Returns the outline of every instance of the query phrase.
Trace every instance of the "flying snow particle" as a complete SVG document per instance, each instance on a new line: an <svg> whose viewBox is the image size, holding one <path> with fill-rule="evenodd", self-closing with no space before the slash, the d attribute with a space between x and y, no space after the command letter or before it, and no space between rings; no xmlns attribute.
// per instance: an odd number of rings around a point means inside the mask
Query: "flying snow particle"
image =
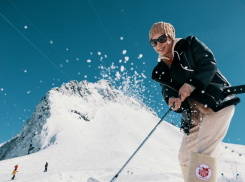
<svg viewBox="0 0 245 182"><path fill-rule="evenodd" d="M27 71L28 70L24 70L25 74Z"/></svg>
<svg viewBox="0 0 245 182"><path fill-rule="evenodd" d="M119 60L119 63L123 62L121 61L123 60Z"/></svg>
<svg viewBox="0 0 245 182"><path fill-rule="evenodd" d="M60 67L63 67L63 64L60 64Z"/></svg>
<svg viewBox="0 0 245 182"><path fill-rule="evenodd" d="M78 72L78 76L79 75L82 73Z"/></svg>
<svg viewBox="0 0 245 182"><path fill-rule="evenodd" d="M54 85L54 83L51 84Z"/></svg>
<svg viewBox="0 0 245 182"><path fill-rule="evenodd" d="M70 60L66 60L67 64L69 61Z"/></svg>
<svg viewBox="0 0 245 182"><path fill-rule="evenodd" d="M133 63L130 64L133 65Z"/></svg>
<svg viewBox="0 0 245 182"><path fill-rule="evenodd" d="M145 64L145 62L142 63Z"/></svg>
<svg viewBox="0 0 245 182"><path fill-rule="evenodd" d="M122 53L124 55L128 52L125 50L123 50Z"/></svg>
<svg viewBox="0 0 245 182"><path fill-rule="evenodd" d="M91 60L89 59L88 58L87 63L91 63Z"/></svg>
<svg viewBox="0 0 245 182"><path fill-rule="evenodd" d="M127 55L125 58L125 61L128 61L129 59L129 57Z"/></svg>
<svg viewBox="0 0 245 182"><path fill-rule="evenodd" d="M31 92L32 91L27 91L27 94L30 94Z"/></svg>
<svg viewBox="0 0 245 182"><path fill-rule="evenodd" d="M133 70L133 68L129 69L132 70Z"/></svg>
<svg viewBox="0 0 245 182"><path fill-rule="evenodd" d="M125 67L123 66L121 66L120 70L122 73L125 69Z"/></svg>
<svg viewBox="0 0 245 182"><path fill-rule="evenodd" d="M143 56L141 53L138 57L138 59L142 58Z"/></svg>
<svg viewBox="0 0 245 182"><path fill-rule="evenodd" d="M77 62L79 59L80 58L76 58Z"/></svg>
<svg viewBox="0 0 245 182"><path fill-rule="evenodd" d="M121 37L120 36L120 40L123 40L125 38Z"/></svg>
<svg viewBox="0 0 245 182"><path fill-rule="evenodd" d="M114 66L114 62L111 63L113 64L109 67L112 69L113 69L117 68Z"/></svg>
<svg viewBox="0 0 245 182"><path fill-rule="evenodd" d="M117 71L115 75L119 80L121 76L119 72Z"/></svg>
<svg viewBox="0 0 245 182"><path fill-rule="evenodd" d="M141 74L143 78L147 78L142 72Z"/></svg>
<svg viewBox="0 0 245 182"><path fill-rule="evenodd" d="M101 52L98 52L98 55L101 55Z"/></svg>
<svg viewBox="0 0 245 182"><path fill-rule="evenodd" d="M66 52L67 51L70 49L66 48Z"/></svg>
<svg viewBox="0 0 245 182"><path fill-rule="evenodd" d="M50 44L53 44L53 41L51 39Z"/></svg>
<svg viewBox="0 0 245 182"><path fill-rule="evenodd" d="M84 78L87 78L87 75L85 75Z"/></svg>
<svg viewBox="0 0 245 182"><path fill-rule="evenodd" d="M1 88L1 92L2 91L5 89Z"/></svg>
<svg viewBox="0 0 245 182"><path fill-rule="evenodd" d="M42 83L42 80L40 80L40 83Z"/></svg>
<svg viewBox="0 0 245 182"><path fill-rule="evenodd" d="M105 58L107 58L107 55L104 55Z"/></svg>
<svg viewBox="0 0 245 182"><path fill-rule="evenodd" d="M26 29L29 27L25 26L23 27Z"/></svg>
<svg viewBox="0 0 245 182"><path fill-rule="evenodd" d="M90 52L91 55L94 53Z"/></svg>

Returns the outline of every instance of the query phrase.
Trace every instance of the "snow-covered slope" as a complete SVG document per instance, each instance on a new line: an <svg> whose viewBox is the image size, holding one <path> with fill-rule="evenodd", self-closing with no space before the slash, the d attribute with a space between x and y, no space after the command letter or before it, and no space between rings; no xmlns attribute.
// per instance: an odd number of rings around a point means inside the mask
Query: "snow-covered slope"
<svg viewBox="0 0 245 182"><path fill-rule="evenodd" d="M105 79L98 82L94 83L72 81L48 92L36 107L36 109L32 116L20 133L4 144L0 149L0 181L6 181L12 178L10 174L17 163L19 166L16 177L18 181L31 182L39 182L80 181L85 182L89 177L93 177L101 181L110 181L111 179L128 159L158 122L160 120L153 111L141 102L125 95L122 92L115 89ZM120 182L167 181L179 182L183 181L177 158L179 148L182 136L178 128L164 121L157 129L120 175L116 181ZM220 160L220 165L219 172L231 179L233 175L231 169L235 170L235 166L241 182L244 177L245 165L245 155L238 156L245 150L244 146L223 144ZM44 166L47 161L49 164L48 173L43 173ZM225 180L220 174L220 181Z"/></svg>

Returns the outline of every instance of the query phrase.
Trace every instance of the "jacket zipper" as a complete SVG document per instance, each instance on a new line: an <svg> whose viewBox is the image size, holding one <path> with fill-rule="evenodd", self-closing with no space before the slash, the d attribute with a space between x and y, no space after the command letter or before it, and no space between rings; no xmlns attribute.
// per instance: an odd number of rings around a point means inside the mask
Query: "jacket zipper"
<svg viewBox="0 0 245 182"><path fill-rule="evenodd" d="M185 58L191 70L193 69L191 67L186 56L184 52L184 54Z"/></svg>

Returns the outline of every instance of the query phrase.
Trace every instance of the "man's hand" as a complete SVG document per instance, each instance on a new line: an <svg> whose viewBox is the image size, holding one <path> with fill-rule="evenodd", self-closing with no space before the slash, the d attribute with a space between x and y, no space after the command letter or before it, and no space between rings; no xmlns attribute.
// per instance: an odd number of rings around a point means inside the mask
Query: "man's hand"
<svg viewBox="0 0 245 182"><path fill-rule="evenodd" d="M181 95L181 102L183 102L189 95L190 97L191 91L191 89L189 85L185 83L180 89L179 92L180 97Z"/></svg>
<svg viewBox="0 0 245 182"><path fill-rule="evenodd" d="M173 106L174 102L175 104L175 106L173 110L176 111L179 107L180 109L181 103L181 102L180 98L177 98L171 97L170 96L169 101L168 103L169 107Z"/></svg>

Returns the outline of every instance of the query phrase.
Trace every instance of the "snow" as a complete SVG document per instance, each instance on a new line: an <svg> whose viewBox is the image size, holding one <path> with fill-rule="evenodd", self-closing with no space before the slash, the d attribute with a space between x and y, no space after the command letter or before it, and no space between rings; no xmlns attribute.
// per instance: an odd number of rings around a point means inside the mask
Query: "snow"
<svg viewBox="0 0 245 182"><path fill-rule="evenodd" d="M131 97L125 95L120 91L113 88L109 82L105 80L101 80L95 83L72 81L49 91L36 107L35 111L22 130L19 134L14 136L11 140L0 145L0 182L10 180L15 164L19 165L18 172L16 175L16 179L21 182L50 182L56 181L85 182L91 177L100 181L110 181L113 177L125 163L159 121L160 120L153 111L141 102ZM144 145L134 157L118 177L116 182L139 182L150 181L179 182L183 180L178 160L178 152L183 135L178 128L164 121L163 121ZM224 181L226 176L230 181L235 181L233 175L231 168L239 174L240 182L245 180L245 146L232 144L223 143L219 160L219 182ZM43 173L45 162L49 162L48 172ZM225 177L220 176L222 172Z"/></svg>
<svg viewBox="0 0 245 182"><path fill-rule="evenodd" d="M130 59L129 58L128 56L125 56L125 60L126 62Z"/></svg>
<svg viewBox="0 0 245 182"><path fill-rule="evenodd" d="M142 58L144 56L141 54L139 54L138 59Z"/></svg>
<svg viewBox="0 0 245 182"><path fill-rule="evenodd" d="M126 50L123 50L122 54L124 55L128 52Z"/></svg>
<svg viewBox="0 0 245 182"><path fill-rule="evenodd" d="M125 67L123 66L122 67L121 65L120 70L122 73L125 69Z"/></svg>
<svg viewBox="0 0 245 182"><path fill-rule="evenodd" d="M1 142L0 147L4 145L6 142L2 143Z"/></svg>

